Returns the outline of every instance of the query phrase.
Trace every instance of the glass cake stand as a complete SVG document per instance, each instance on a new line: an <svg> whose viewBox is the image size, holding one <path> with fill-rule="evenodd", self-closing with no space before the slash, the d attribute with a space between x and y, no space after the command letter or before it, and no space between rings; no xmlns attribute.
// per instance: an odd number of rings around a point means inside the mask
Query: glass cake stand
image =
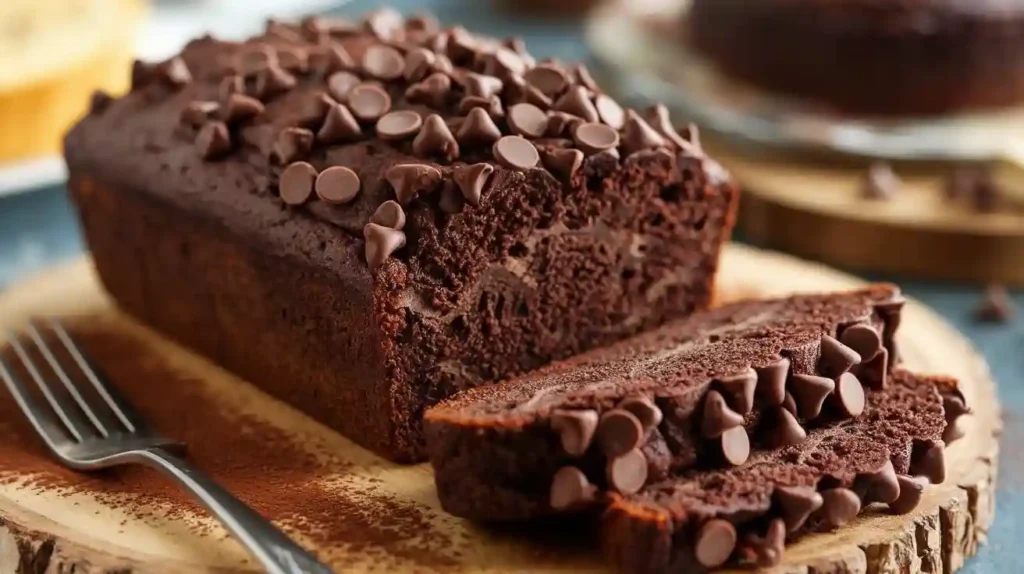
<svg viewBox="0 0 1024 574"><path fill-rule="evenodd" d="M1024 164L1024 108L936 118L875 119L832 115L808 102L781 97L729 80L687 48L682 37L689 0L612 0L593 12L586 22L586 36L598 64L595 70L606 84L625 100L663 101L677 117L689 119L730 143L792 152L838 154L866 159L947 161L968 162L1008 160L1017 165Z"/></svg>

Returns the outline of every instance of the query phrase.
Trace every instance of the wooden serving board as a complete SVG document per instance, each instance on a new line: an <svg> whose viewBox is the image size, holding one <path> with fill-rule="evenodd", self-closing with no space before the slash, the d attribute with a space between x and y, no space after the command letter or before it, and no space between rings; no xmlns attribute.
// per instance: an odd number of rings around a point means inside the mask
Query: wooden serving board
<svg viewBox="0 0 1024 574"><path fill-rule="evenodd" d="M238 434L257 424L278 434L272 443L229 441L232 451L214 455L195 447L193 460L236 492L252 494L249 501L340 571L431 572L604 572L601 556L586 543L566 543L559 537L529 535L526 530L484 529L445 514L436 500L429 466L399 466L380 459L202 359L149 331L113 308L96 281L90 262L85 259L51 270L0 295L0 325L12 330L34 315L74 315L93 332L133 343L130 360L177 373L179 392L201 392L211 409L239 418ZM137 476L128 473L97 477L88 482L51 464L7 406L8 420L0 420L5 460L0 460L0 572L234 572L254 569L239 546L206 516L144 492L118 497L119 485L136 484ZM984 542L993 514L1000 411L986 365L960 335L927 308L910 301L901 328L901 346L910 367L958 376L977 415L969 419L967 436L947 450L948 481L929 488L921 505L910 515L898 516L872 511L836 533L812 536L790 547L778 572L953 572ZM735 245L725 251L717 299L721 302L742 298L855 287L859 282L850 276L792 258ZM300 500L296 509L309 515L275 516L297 482L317 489L317 499ZM202 408L157 417L156 425L173 437L180 422L204 412ZM267 472L241 476L229 467L245 457L267 459ZM307 455L297 476L279 463L281 448ZM131 396L151 405L154 397ZM115 376L118 364L104 365Z"/></svg>

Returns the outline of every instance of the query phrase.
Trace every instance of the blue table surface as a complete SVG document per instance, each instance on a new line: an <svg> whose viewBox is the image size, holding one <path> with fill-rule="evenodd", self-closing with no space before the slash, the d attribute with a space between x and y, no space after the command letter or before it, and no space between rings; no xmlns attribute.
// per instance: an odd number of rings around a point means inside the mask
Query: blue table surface
<svg viewBox="0 0 1024 574"><path fill-rule="evenodd" d="M1020 454L1018 440L1024 440L1024 325L1024 317L1007 324L997 325L981 324L972 320L971 313L980 296L979 285L911 281L893 277L869 277L894 281L902 285L906 293L928 304L969 337L988 360L998 383L1006 421L1000 464L996 520L987 544L962 572L977 573L1022 571L1017 559L1020 548L1015 545L1024 541L1024 465L1015 461ZM0 200L0 291L11 282L48 266L80 256L84 250L73 208L69 205L63 187L44 189ZM500 36L518 35L524 37L536 55L587 60L588 54L579 23L550 22L527 19L512 12L498 12L491 2L447 0L421 1L395 0L388 3L404 12L430 9L446 22L461 22L471 29ZM378 2L354 1L345 5L341 12L356 15L376 6ZM1024 310L1024 293L1013 294L1016 305Z"/></svg>

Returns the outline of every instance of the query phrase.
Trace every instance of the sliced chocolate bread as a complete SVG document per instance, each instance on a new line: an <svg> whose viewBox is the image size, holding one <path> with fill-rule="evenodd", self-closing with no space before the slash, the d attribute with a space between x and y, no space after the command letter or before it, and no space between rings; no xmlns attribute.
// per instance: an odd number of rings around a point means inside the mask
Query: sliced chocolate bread
<svg viewBox="0 0 1024 574"><path fill-rule="evenodd" d="M427 411L425 421L427 440L441 503L452 514L482 520L518 520L602 503L600 493L631 494L686 469L714 469L744 464L753 447L778 447L801 444L810 429L861 416L865 405L865 388L883 389L896 351L893 335L898 325L903 300L897 287L882 284L847 293L807 295L740 303L697 314L613 346L583 354L503 384L467 391Z"/></svg>
<svg viewBox="0 0 1024 574"><path fill-rule="evenodd" d="M892 513L908 513L919 503L925 484L942 482L945 478L943 435L948 427L943 403L950 400L939 393L956 394L955 382L896 369L884 390L868 391L865 412L858 418L811 431L800 445L755 452L743 467L704 471L691 471L650 486L633 495L612 494L603 521L603 544L606 554L621 570L633 573L656 572L697 572L727 564L755 564L762 567L776 566L783 557L785 542L806 533L835 529L852 520L869 503L884 503Z"/></svg>

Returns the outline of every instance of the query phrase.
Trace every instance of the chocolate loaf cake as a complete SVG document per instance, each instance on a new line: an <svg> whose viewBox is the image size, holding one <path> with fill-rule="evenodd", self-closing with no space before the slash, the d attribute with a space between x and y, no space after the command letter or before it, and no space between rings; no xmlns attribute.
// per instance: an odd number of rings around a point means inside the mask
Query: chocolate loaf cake
<svg viewBox="0 0 1024 574"><path fill-rule="evenodd" d="M728 563L773 567L783 559L785 543L806 533L837 529L851 520L870 503L885 503L891 513L907 513L918 505L925 485L945 481L944 444L941 438L947 425L939 390L951 382L946 379L915 375L899 369L894 371L885 390L868 391L865 412L858 418L811 431L801 445L756 452L743 467L685 473L626 496L613 494L603 520L603 546L608 556L624 573L699 572Z"/></svg>
<svg viewBox="0 0 1024 574"><path fill-rule="evenodd" d="M1000 107L1024 103L1024 0L847 0L824 2L817 0L694 0L686 21L688 43L726 74L769 90L809 99L837 111L857 115L938 115L967 109Z"/></svg>
<svg viewBox="0 0 1024 574"><path fill-rule="evenodd" d="M121 308L370 449L395 460L414 461L423 457L423 408L464 389L510 376L618 340L703 308L709 301L720 248L732 229L738 194L724 170L703 153L695 127L676 132L660 105L641 113L624 109L597 87L583 66L534 59L516 38L499 41L383 9L360 22L313 18L295 26L270 22L264 35L239 44L199 38L166 63L134 65L132 93L115 100L98 93L91 112L65 138L71 190L102 282Z"/></svg>
<svg viewBox="0 0 1024 574"><path fill-rule="evenodd" d="M704 470L743 465L753 447L772 448L802 444L809 430L861 417L865 404L865 389L883 390L897 353L893 336L898 326L903 299L895 286L881 284L847 293L796 296L783 299L743 302L696 314L612 346L586 353L499 385L470 390L429 409L425 417L427 441L441 503L449 513L481 520L520 520L602 503L597 491L630 494L688 469Z"/></svg>

